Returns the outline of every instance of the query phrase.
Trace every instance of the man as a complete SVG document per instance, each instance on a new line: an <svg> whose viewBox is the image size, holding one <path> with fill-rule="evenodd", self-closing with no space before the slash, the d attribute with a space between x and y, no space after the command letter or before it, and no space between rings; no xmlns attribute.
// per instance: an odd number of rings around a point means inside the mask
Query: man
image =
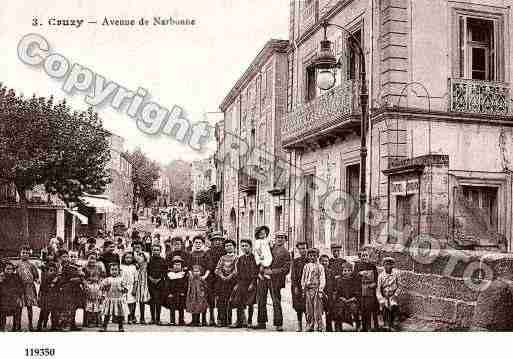
<svg viewBox="0 0 513 359"><path fill-rule="evenodd" d="M115 254L116 248L116 246L114 242L110 240L105 240L103 247L104 251L100 256L98 261L102 262L106 270L106 276L110 276L110 264L115 263L119 264L120 266L120 257L116 252Z"/></svg>
<svg viewBox="0 0 513 359"><path fill-rule="evenodd" d="M267 315L267 293L270 291L273 304L273 323L277 331L283 331L283 317L281 303L281 291L285 286L285 279L290 270L290 256L284 245L287 235L282 231L275 232L275 244L272 249L272 262L269 268L264 269L264 277L258 279L257 290L258 316L258 323L253 329L265 329L268 320ZM270 275L270 279L266 278Z"/></svg>
<svg viewBox="0 0 513 359"><path fill-rule="evenodd" d="M209 316L209 326L216 326L216 322L214 314L214 309L216 305L216 279L215 270L218 263L220 259L225 253L224 242L224 238L221 232L217 231L218 232L213 232L210 239L211 243L211 247L206 253L210 266L209 271L210 273L207 279L208 294Z"/></svg>
<svg viewBox="0 0 513 359"><path fill-rule="evenodd" d="M307 262L307 242L301 241L296 243L296 248L299 254L298 258L293 259L292 265L291 276L291 283L292 299L293 307L296 312L297 318L297 331L300 332L303 330L302 322L305 309L305 299L302 291L301 284L301 280L303 268Z"/></svg>
<svg viewBox="0 0 513 359"><path fill-rule="evenodd" d="M236 268L235 266L237 259L235 252L236 242L230 239L224 241L225 254L221 257L216 266L215 273L217 277L216 284L217 303L218 313L218 318L217 327L229 327L232 323L232 309L230 303L230 297L235 285Z"/></svg>

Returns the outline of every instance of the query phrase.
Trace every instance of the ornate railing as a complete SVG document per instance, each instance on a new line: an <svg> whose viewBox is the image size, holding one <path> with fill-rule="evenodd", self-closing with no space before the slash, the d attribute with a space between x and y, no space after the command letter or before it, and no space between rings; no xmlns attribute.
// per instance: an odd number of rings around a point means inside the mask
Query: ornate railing
<svg viewBox="0 0 513 359"><path fill-rule="evenodd" d="M248 171L251 173L252 169L239 169L239 185L240 191L245 192L255 192L256 190L257 184L257 180L249 174L247 173Z"/></svg>
<svg viewBox="0 0 513 359"><path fill-rule="evenodd" d="M509 84L495 82L455 78L457 79L449 79L449 110L452 112L458 112L493 115L508 115L510 112L510 91Z"/></svg>
<svg viewBox="0 0 513 359"><path fill-rule="evenodd" d="M282 131L282 140L285 145L291 141L314 133L347 120L349 116L361 113L359 102L359 95L360 89L359 82L353 81L347 81L318 97L310 102L298 105L282 119L281 129Z"/></svg>

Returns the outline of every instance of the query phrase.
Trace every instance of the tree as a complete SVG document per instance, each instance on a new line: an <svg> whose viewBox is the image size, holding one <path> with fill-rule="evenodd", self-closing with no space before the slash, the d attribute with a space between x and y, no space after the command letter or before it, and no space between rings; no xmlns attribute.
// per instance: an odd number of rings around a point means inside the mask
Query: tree
<svg viewBox="0 0 513 359"><path fill-rule="evenodd" d="M142 152L140 148L136 148L133 152L126 152L126 155L129 161L132 165L132 180L134 184L134 198L137 197L143 200L145 207L157 199L160 192L153 187L155 181L160 178L160 167L157 162L151 160Z"/></svg>
<svg viewBox="0 0 513 359"><path fill-rule="evenodd" d="M72 111L65 101L54 105L53 97L47 98L33 96L27 99L0 84L0 178L15 184L23 210L22 238L28 242L28 209L25 191L32 189L37 185L43 185L48 193L58 195L64 202L68 206L79 201L79 197L86 192L93 194L102 193L110 180L107 164L110 159L109 136L97 114L90 108L83 112Z"/></svg>

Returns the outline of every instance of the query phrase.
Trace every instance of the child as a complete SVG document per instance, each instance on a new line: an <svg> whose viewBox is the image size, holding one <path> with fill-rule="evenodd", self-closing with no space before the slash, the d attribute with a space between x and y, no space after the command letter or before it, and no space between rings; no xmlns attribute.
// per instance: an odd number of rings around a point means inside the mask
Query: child
<svg viewBox="0 0 513 359"><path fill-rule="evenodd" d="M85 284L85 288L86 302L84 314L84 325L90 328L95 326L99 327L101 322L101 318L102 292L100 286L100 276L99 271L93 271L86 274Z"/></svg>
<svg viewBox="0 0 513 359"><path fill-rule="evenodd" d="M325 254L322 254L319 259L320 264L323 266L325 273L326 280L326 284L324 289L323 304L323 308L325 313L326 331L331 333L333 330L333 320L332 315L333 303L332 299L333 295L334 277L334 274L330 267L329 260L329 256Z"/></svg>
<svg viewBox="0 0 513 359"><path fill-rule="evenodd" d="M342 266L342 275L335 280L333 295L333 304L334 308L333 313L333 318L335 321L335 331L342 331L344 322L354 326L357 331L360 325L359 320L359 310L361 298L361 284L354 274L352 265L346 261Z"/></svg>
<svg viewBox="0 0 513 359"><path fill-rule="evenodd" d="M214 310L216 306L217 291L217 282L221 280L214 274L220 259L225 253L224 242L224 238L221 232L217 231L212 233L210 240L211 247L206 251L206 255L210 266L209 269L209 275L207 278L207 287L208 285L207 299L209 306L209 326L216 326L216 322Z"/></svg>
<svg viewBox="0 0 513 359"><path fill-rule="evenodd" d="M397 315L399 308L396 293L399 287L398 275L394 268L395 260L391 257L387 257L383 259L384 271L380 273L378 279L377 296L383 315L383 320L385 325L390 330L394 328L394 320Z"/></svg>
<svg viewBox="0 0 513 359"><path fill-rule="evenodd" d="M237 308L237 322L230 327L233 328L243 328L248 327L248 321L251 326L253 311L253 306L256 301L256 285L258 273L259 270L252 252L252 244L250 240L246 239L242 239L240 242L242 253L238 258L235 265L236 267L236 285L232 293L230 305ZM252 317L246 322L245 312L246 307L248 307L248 317Z"/></svg>
<svg viewBox="0 0 513 359"><path fill-rule="evenodd" d="M311 332L315 330L322 332L323 330L322 316L323 312L322 300L323 292L326 282L324 267L318 263L319 251L315 248L310 248L308 251L308 256L309 262L304 267L301 282L301 286L305 294L306 316L306 325L307 331Z"/></svg>
<svg viewBox="0 0 513 359"><path fill-rule="evenodd" d="M235 285L235 277L237 273L235 265L237 258L234 252L236 243L232 239L227 239L224 244L226 254L219 259L215 272L218 278L216 282L217 303L218 309L218 320L217 327L225 327L231 325L232 315L232 311L229 305L229 299Z"/></svg>
<svg viewBox="0 0 513 359"><path fill-rule="evenodd" d="M203 326L206 326L206 311L208 307L207 298L207 285L203 274L202 276L203 269L201 265L193 264L192 270L189 274L189 279L186 303L187 312L192 313L192 319L191 326L200 327L200 315L202 316Z"/></svg>
<svg viewBox="0 0 513 359"><path fill-rule="evenodd" d="M47 328L48 321L51 315L51 330L57 330L59 321L58 317L58 308L56 304L59 299L59 295L56 287L58 271L58 265L54 262L48 262L43 268L41 284L39 290L38 304L40 308L40 312L37 327L37 332Z"/></svg>
<svg viewBox="0 0 513 359"><path fill-rule="evenodd" d="M374 329L379 329L378 317L379 305L377 300L376 291L378 274L376 265L371 262L369 249L364 249L360 254L360 262L357 262L355 266L355 272L359 275L362 287L361 307L362 331L368 331L371 326L371 319L374 323Z"/></svg>
<svg viewBox="0 0 513 359"><path fill-rule="evenodd" d="M162 286L162 283L166 276L168 267L165 259L161 257L161 246L155 243L152 247L152 255L149 261L147 269L148 287L150 295L150 302L151 324L161 325L160 320L162 300L161 290Z"/></svg>
<svg viewBox="0 0 513 359"><path fill-rule="evenodd" d="M183 269L183 265L184 261L181 257L177 256L172 259L172 267L162 285L162 302L170 311L170 321L169 325L176 325L175 316L175 311L178 311L179 317L178 326L185 326L184 314L187 291L188 278L185 271Z"/></svg>
<svg viewBox="0 0 513 359"><path fill-rule="evenodd" d="M21 317L22 309L24 304L23 300L24 292L24 285L21 278L16 272L16 266L11 262L7 262L5 265L4 271L0 285L0 330L5 331L6 320L7 316L13 316L13 325L12 330L13 332L21 330Z"/></svg>
<svg viewBox="0 0 513 359"><path fill-rule="evenodd" d="M268 236L270 231L268 227L264 225L256 228L255 233L255 245L254 250L256 262L259 267L260 271L259 277L261 278L264 277L270 279L269 275L264 274L264 269L270 267L273 258L272 257L271 247L270 240Z"/></svg>
<svg viewBox="0 0 513 359"><path fill-rule="evenodd" d="M137 279L134 285L134 295L136 303L139 303L139 309L140 317L139 324L144 325L146 324L145 317L145 307L146 303L150 300L150 294L148 288L147 267L148 263L146 253L141 251L134 251L134 259L136 264L137 272Z"/></svg>
<svg viewBox="0 0 513 359"><path fill-rule="evenodd" d="M21 279L23 284L23 305L27 310L29 331L33 331L33 306L37 306L37 296L35 283L39 283L39 274L35 265L29 261L31 250L29 246L22 246L20 253L21 260L17 268L17 272Z"/></svg>
<svg viewBox="0 0 513 359"><path fill-rule="evenodd" d="M60 303L59 305L61 325L61 329L66 330L77 331L81 329L77 327L76 320L76 311L79 307L84 297L83 286L84 275L80 267L71 261L69 253L65 250L59 250L59 256L61 264L61 274L56 285L59 289Z"/></svg>
<svg viewBox="0 0 513 359"><path fill-rule="evenodd" d="M136 304L135 289L137 285L138 273L137 269L135 265L133 254L132 252L125 252L122 256L121 274L125 282L126 282L128 291L126 295L129 312L127 323L130 324L136 324L135 314Z"/></svg>
<svg viewBox="0 0 513 359"><path fill-rule="evenodd" d="M106 278L102 281L101 288L105 297L103 304L103 312L104 318L103 327L100 331L105 332L107 331L107 327L111 317L112 317L114 323L118 322L118 332L124 332L123 324L124 318L128 313L128 309L126 299L126 294L128 290L127 286L120 274L120 266L116 263L110 263L110 270L111 276Z"/></svg>

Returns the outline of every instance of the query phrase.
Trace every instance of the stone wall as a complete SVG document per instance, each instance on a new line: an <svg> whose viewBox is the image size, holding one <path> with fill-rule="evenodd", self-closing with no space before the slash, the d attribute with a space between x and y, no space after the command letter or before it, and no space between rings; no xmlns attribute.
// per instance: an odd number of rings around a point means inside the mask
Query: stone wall
<svg viewBox="0 0 513 359"><path fill-rule="evenodd" d="M399 280L400 284L399 296L401 312L408 317L421 320L437 322L439 328L446 330L465 329L470 328L476 301L481 289L495 279L496 267L504 261L513 263L513 253L500 253L477 251L442 250L434 257L418 256L415 245L401 247L397 245L386 245L384 246L375 246L378 260L380 264L383 258L389 256L396 259L396 267L400 274ZM431 252L439 252L435 250Z"/></svg>

